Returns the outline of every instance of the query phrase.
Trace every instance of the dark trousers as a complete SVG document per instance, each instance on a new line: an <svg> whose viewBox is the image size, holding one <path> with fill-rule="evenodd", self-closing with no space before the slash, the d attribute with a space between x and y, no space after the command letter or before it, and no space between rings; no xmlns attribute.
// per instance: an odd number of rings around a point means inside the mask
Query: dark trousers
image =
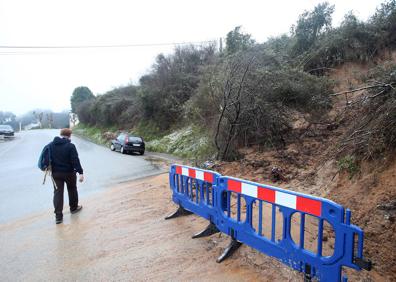
<svg viewBox="0 0 396 282"><path fill-rule="evenodd" d="M63 218L63 212L62 214L63 209L64 197L64 185L66 182L68 193L70 210L72 211L76 209L78 205L78 195L76 182L77 182L76 172L68 172L70 173L62 172L53 172L52 175L54 180L57 187L54 187L54 194L53 201L55 212L57 218Z"/></svg>

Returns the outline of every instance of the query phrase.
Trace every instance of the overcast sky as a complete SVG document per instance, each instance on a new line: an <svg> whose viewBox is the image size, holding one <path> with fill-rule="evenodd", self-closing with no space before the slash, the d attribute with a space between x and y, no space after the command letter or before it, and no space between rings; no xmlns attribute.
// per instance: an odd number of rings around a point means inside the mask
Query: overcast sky
<svg viewBox="0 0 396 282"><path fill-rule="evenodd" d="M138 82L139 78L150 70L157 54L172 52L174 45L156 45L159 44L216 40L224 36L236 26L242 25L243 31L251 34L256 41L263 42L269 37L289 32L291 25L297 21L298 15L324 1L308 0L239 1L201 0L197 1L179 0L154 1L148 0L140 1L124 0L103 1L97 0L33 0L0 0L0 46L75 46L98 45L155 45L123 48L55 49L20 49L0 48L0 111L11 111L17 114L22 114L35 108L48 109L56 111L70 110L70 97L75 87L88 86L94 94L102 94L116 87ZM346 12L352 10L361 20L366 20L383 1L377 0L329 0L330 4L335 4L335 12L333 16L333 25L338 25Z"/></svg>

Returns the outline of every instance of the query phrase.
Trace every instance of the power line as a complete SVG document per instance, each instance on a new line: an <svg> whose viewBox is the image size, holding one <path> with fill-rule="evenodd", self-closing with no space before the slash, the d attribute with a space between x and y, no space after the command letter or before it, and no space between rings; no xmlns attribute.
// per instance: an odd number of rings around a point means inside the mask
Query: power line
<svg viewBox="0 0 396 282"><path fill-rule="evenodd" d="M163 46L184 45L194 45L208 43L212 43L217 40L207 40L209 41L188 42L184 42L162 43L153 43L131 44L123 44L101 45L64 45L60 46L52 45L54 46L49 45L45 45L41 46L37 45L0 45L0 49L84 49L107 48L120 48L143 47Z"/></svg>

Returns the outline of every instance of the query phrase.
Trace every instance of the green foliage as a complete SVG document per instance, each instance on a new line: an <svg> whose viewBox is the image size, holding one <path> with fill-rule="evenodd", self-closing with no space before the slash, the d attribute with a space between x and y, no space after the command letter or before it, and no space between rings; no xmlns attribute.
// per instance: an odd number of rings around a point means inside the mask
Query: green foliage
<svg viewBox="0 0 396 282"><path fill-rule="evenodd" d="M152 149L175 153L176 147L168 147L165 141L172 129L185 127L193 123L206 129L209 149L213 145L220 159L234 159L238 157L238 149L242 146L258 145L280 147L286 144L290 135L291 124L290 112L298 111L310 117L312 121L319 121L332 105L329 97L333 84L324 75L329 68L347 62L370 62L374 56L396 47L396 0L387 0L368 22L359 21L352 13L347 14L339 28L331 28L333 6L326 2L318 5L311 11L303 12L290 34L272 38L261 44L256 44L249 34L243 33L238 26L227 34L225 53L216 52L215 44L199 47L189 46L179 47L171 54L158 56L150 72L140 78L139 85L117 88L95 98L79 101L75 107L81 121L91 126L129 128L147 140L153 140ZM379 152L393 146L396 141L394 117L396 109L392 87L387 87L385 92L376 98L371 98L361 105L361 110L372 113L365 122L371 126L382 126L379 134L364 134L365 145L354 149L352 155L359 156L368 152ZM198 140L181 134L180 139L185 141L171 143L184 148L184 144ZM378 74L375 79L384 82L392 80ZM381 115L381 111L385 111L388 115ZM363 120L356 118L357 123Z"/></svg>
<svg viewBox="0 0 396 282"><path fill-rule="evenodd" d="M73 134L75 134L81 137L88 139L93 142L97 144L105 145L109 145L109 141L104 138L103 137L103 132L110 131L112 130L104 128L94 126L90 126L86 125L80 123L80 124L73 128Z"/></svg>
<svg viewBox="0 0 396 282"><path fill-rule="evenodd" d="M183 113L182 111L184 103L193 95L198 85L201 72L201 67L211 62L214 52L214 46L211 45L206 47L198 48L190 46L176 48L175 53L169 56L159 55L151 73L142 77L140 81L141 86L140 91L140 96L144 113L143 115L146 120L151 119L161 130L167 130L180 119Z"/></svg>
<svg viewBox="0 0 396 282"><path fill-rule="evenodd" d="M149 141L157 139L162 137L168 133L168 131L164 131L159 128L156 124L150 121L141 121L133 128L132 133L141 136L143 136L145 141Z"/></svg>
<svg viewBox="0 0 396 282"><path fill-rule="evenodd" d="M81 103L77 108L77 113L81 122L91 125L97 125L107 127L115 125L124 125L124 127L130 126L134 121L139 120L141 113L139 102L139 98L137 96L137 86L127 86L125 87L120 87L112 90L103 95L99 95L93 100L87 100Z"/></svg>
<svg viewBox="0 0 396 282"><path fill-rule="evenodd" d="M293 31L296 41L294 48L294 54L300 54L311 49L318 38L325 30L329 30L331 27L332 18L332 14L334 11L334 5L330 5L327 1L323 3L319 4L311 11L305 11L299 18L297 24L294 28Z"/></svg>
<svg viewBox="0 0 396 282"><path fill-rule="evenodd" d="M383 157L384 153L396 150L396 63L387 63L379 66L371 70L366 79L368 83L376 86L368 90L369 94L363 96L362 99L355 102L356 112L354 121L345 135L342 148L342 154L352 154L361 159L377 159Z"/></svg>
<svg viewBox="0 0 396 282"><path fill-rule="evenodd" d="M94 99L95 97L89 88L84 86L80 86L80 87L75 88L72 94L71 99L71 108L73 113L76 113L77 108L79 105L80 104L85 101Z"/></svg>
<svg viewBox="0 0 396 282"><path fill-rule="evenodd" d="M395 34L396 26L396 0L388 0L381 4L380 8L378 8L376 12L370 20L369 23L374 31L378 33L382 46L380 47L385 47L392 48L396 47L396 32Z"/></svg>
<svg viewBox="0 0 396 282"><path fill-rule="evenodd" d="M254 40L252 39L250 34L245 34L240 31L241 27L242 26L237 26L231 31L227 34L226 41L226 53L229 54L233 54L239 51L241 51L246 50L254 45Z"/></svg>
<svg viewBox="0 0 396 282"><path fill-rule="evenodd" d="M198 160L205 160L208 158L213 156L215 151L211 143L206 131L202 128L195 126L188 126L169 134L154 138L154 135L144 133L152 131L151 125L140 124L138 129L130 132L132 134L143 136L146 144L146 149L153 152L157 152L173 154L180 157ZM101 127L85 125L81 123L73 129L73 133L81 137L86 138L95 143L107 146L109 145L109 141L104 136L104 132L112 132L116 134L120 131L113 127ZM129 130L121 130L125 132ZM153 138L150 140L149 136Z"/></svg>
<svg viewBox="0 0 396 282"><path fill-rule="evenodd" d="M339 28L334 30L330 33L326 34L316 45L316 50L311 52L304 63L305 70L314 70L336 66L348 61L363 62L369 62L378 50L377 47L378 42L377 33L364 23L357 20L357 18L351 13L346 15Z"/></svg>
<svg viewBox="0 0 396 282"><path fill-rule="evenodd" d="M331 105L330 97L328 95L332 90L332 83L327 78L314 76L300 70L288 68L281 68L271 71L266 70L260 70L259 76L261 76L263 82L260 86L259 90L266 102L277 104L281 104L304 112L319 113L325 109L329 109Z"/></svg>
<svg viewBox="0 0 396 282"><path fill-rule="evenodd" d="M176 155L180 157L192 159L200 159L204 160L209 157L213 156L215 151L208 137L206 132L201 128L194 126L189 126L176 131L172 133L161 138L146 142L146 147L148 151L162 152Z"/></svg>
<svg viewBox="0 0 396 282"><path fill-rule="evenodd" d="M284 64L284 65L293 66L293 62L295 59L292 53L293 47L295 43L294 38L286 35L282 35L282 36L270 38L260 46L266 52L267 56L271 56L273 60L275 60L279 65Z"/></svg>
<svg viewBox="0 0 396 282"><path fill-rule="evenodd" d="M341 171L346 171L349 173L350 179L359 172L359 167L355 157L351 156L352 155L347 155L342 158L337 162L337 166L340 172Z"/></svg>
<svg viewBox="0 0 396 282"><path fill-rule="evenodd" d="M301 65L308 71L315 71L320 74L323 73L323 68L332 67L349 61L366 63L372 60L374 56L387 49L396 47L396 0L391 0L382 4L373 16L368 22L360 22L350 11L345 17L339 28L333 29L323 34L316 42L311 50L299 57Z"/></svg>
<svg viewBox="0 0 396 282"><path fill-rule="evenodd" d="M96 124L94 116L92 112L92 108L95 103L95 100L87 100L85 101L80 103L77 108L76 111L76 113L80 122L86 124L92 124L90 125Z"/></svg>
<svg viewBox="0 0 396 282"><path fill-rule="evenodd" d="M196 94L186 105L186 110L197 124L205 124L212 131L219 158L229 160L238 157L237 149L241 146L257 145L272 146L276 147L285 145L285 139L290 128L290 116L288 112L291 108L318 115L330 108L330 100L328 95L331 91L332 85L327 79L314 76L299 70L285 67L277 59L272 50L259 48L244 52L240 52L224 58L214 65L207 68L199 86Z"/></svg>

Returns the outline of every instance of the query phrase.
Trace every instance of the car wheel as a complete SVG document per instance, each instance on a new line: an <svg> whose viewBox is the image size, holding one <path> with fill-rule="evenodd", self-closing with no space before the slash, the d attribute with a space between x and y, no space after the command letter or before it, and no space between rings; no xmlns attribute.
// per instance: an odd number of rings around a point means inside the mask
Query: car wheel
<svg viewBox="0 0 396 282"><path fill-rule="evenodd" d="M141 154L139 155L144 155L144 151L143 151L139 153Z"/></svg>
<svg viewBox="0 0 396 282"><path fill-rule="evenodd" d="M111 151L115 151L114 143L113 145L112 143L110 147Z"/></svg>
<svg viewBox="0 0 396 282"><path fill-rule="evenodd" d="M125 151L123 146L121 146L120 152L121 154L125 154L127 152Z"/></svg>

